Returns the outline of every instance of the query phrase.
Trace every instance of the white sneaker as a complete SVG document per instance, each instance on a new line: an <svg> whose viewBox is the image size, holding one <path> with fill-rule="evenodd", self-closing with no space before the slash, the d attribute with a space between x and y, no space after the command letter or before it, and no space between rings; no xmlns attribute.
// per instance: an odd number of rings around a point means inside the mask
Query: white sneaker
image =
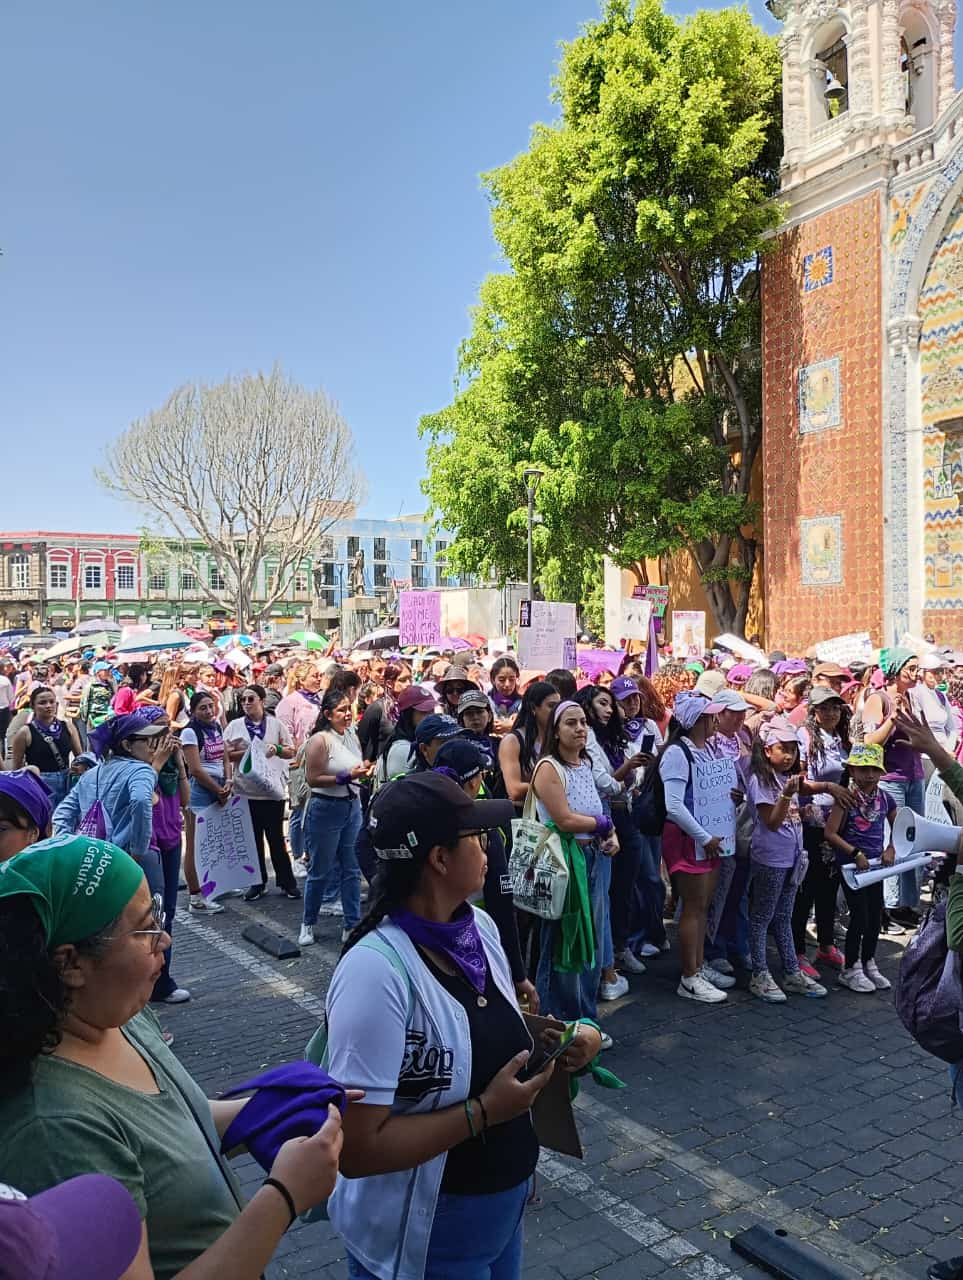
<svg viewBox="0 0 963 1280"><path fill-rule="evenodd" d="M866 962L862 965L864 976L870 980L876 990L886 990L891 988L891 982L882 974L877 965L875 959Z"/></svg>
<svg viewBox="0 0 963 1280"><path fill-rule="evenodd" d="M162 998L162 1002L166 1004L178 1004L187 1002L191 999L191 995L189 991L181 988L175 988L170 994Z"/></svg>
<svg viewBox="0 0 963 1280"><path fill-rule="evenodd" d="M752 975L749 986L750 993L766 1002L773 1003L786 1002L787 998L785 993L774 980L767 969Z"/></svg>
<svg viewBox="0 0 963 1280"><path fill-rule="evenodd" d="M343 908L340 900L336 900L329 902L322 902L319 909L319 915L324 916L343 916Z"/></svg>
<svg viewBox="0 0 963 1280"><path fill-rule="evenodd" d="M613 1001L618 999L627 994L629 987L628 980L622 975L617 975L615 982L608 982L602 981L599 990L599 999L603 1001Z"/></svg>
<svg viewBox="0 0 963 1280"><path fill-rule="evenodd" d="M727 1000L726 993L704 979L700 972L690 977L682 976L676 994L684 998L707 1003L717 1003Z"/></svg>
<svg viewBox="0 0 963 1280"><path fill-rule="evenodd" d="M345 943L348 939L353 931L349 929L343 929L341 935L342 943Z"/></svg>
<svg viewBox="0 0 963 1280"><path fill-rule="evenodd" d="M784 975L783 990L789 993L814 998L825 997L828 993L826 988L798 969L796 972Z"/></svg>
<svg viewBox="0 0 963 1280"><path fill-rule="evenodd" d="M704 980L720 990L726 990L735 986L736 981L735 977L726 974L717 970L704 963L699 972L699 976Z"/></svg>
<svg viewBox="0 0 963 1280"><path fill-rule="evenodd" d="M313 927L303 923L301 924L298 940L298 945L302 947L311 945L316 942Z"/></svg>
<svg viewBox="0 0 963 1280"><path fill-rule="evenodd" d="M864 993L870 993L876 990L874 982L863 972L862 965L858 962L850 968L844 967L840 972L837 979L837 984L855 992Z"/></svg>
<svg viewBox="0 0 963 1280"><path fill-rule="evenodd" d="M646 972L646 966L630 949L626 948L620 954L616 956L616 962L619 968L627 973L636 974L641 974Z"/></svg>
<svg viewBox="0 0 963 1280"><path fill-rule="evenodd" d="M605 1051L612 1048L613 1044L612 1036L605 1032L600 1032L601 1038L601 1051Z"/></svg>
<svg viewBox="0 0 963 1280"><path fill-rule="evenodd" d="M295 878L299 879L303 879L307 877L308 871L307 867L303 861L299 859L294 859L292 862L292 867Z"/></svg>
<svg viewBox="0 0 963 1280"><path fill-rule="evenodd" d="M223 905L213 900L205 899L200 893L190 895L189 904L189 911L192 913L201 913L210 915L222 912L224 909Z"/></svg>
<svg viewBox="0 0 963 1280"><path fill-rule="evenodd" d="M661 953L662 948L649 942L643 942L640 948L640 953L643 958L657 955Z"/></svg>
<svg viewBox="0 0 963 1280"><path fill-rule="evenodd" d="M710 967L718 973L730 976L734 975L735 970L731 963L725 957L720 957L710 962Z"/></svg>

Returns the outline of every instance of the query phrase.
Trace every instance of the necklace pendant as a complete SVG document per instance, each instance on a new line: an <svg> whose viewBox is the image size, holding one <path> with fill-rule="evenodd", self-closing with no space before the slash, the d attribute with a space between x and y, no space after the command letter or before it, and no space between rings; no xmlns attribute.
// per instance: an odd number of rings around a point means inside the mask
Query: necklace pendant
<svg viewBox="0 0 963 1280"><path fill-rule="evenodd" d="M487 1007L488 1002L485 996L479 995L476 1002L478 1008L483 1008Z"/></svg>

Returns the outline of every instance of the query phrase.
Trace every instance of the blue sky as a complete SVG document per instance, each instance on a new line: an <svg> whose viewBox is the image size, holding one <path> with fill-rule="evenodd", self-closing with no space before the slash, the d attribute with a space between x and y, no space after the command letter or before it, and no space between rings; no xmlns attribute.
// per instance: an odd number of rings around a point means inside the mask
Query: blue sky
<svg viewBox="0 0 963 1280"><path fill-rule="evenodd" d="M479 283L498 263L478 174L525 149L531 124L554 114L548 97L559 44L599 12L595 0L422 0L405 6L370 0L201 1L153 3L8 0L4 17L4 189L0 268L0 426L9 443L2 527L132 531L137 512L99 491L91 474L105 444L184 382L282 365L302 383L325 386L352 425L368 477L367 515L386 518L422 509L423 447L416 434L418 418L450 399L456 354ZM773 28L757 0L752 13Z"/></svg>

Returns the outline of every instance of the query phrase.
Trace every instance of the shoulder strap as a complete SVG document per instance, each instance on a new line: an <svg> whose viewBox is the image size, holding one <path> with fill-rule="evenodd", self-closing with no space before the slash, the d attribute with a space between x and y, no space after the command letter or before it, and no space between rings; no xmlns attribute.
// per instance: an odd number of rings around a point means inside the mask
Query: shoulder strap
<svg viewBox="0 0 963 1280"><path fill-rule="evenodd" d="M528 788L523 808L523 819L530 820L535 816L536 795L534 787L535 778L542 764L551 763L554 767L558 777L564 788L565 778L561 765L551 756L543 756L537 762L534 768L531 781Z"/></svg>

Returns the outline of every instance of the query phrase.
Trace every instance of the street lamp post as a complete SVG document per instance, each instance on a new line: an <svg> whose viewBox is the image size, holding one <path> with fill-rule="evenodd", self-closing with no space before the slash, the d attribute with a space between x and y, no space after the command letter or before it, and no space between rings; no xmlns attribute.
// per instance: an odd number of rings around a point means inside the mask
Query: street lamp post
<svg viewBox="0 0 963 1280"><path fill-rule="evenodd" d="M534 518L534 501L537 484L544 474L542 470L531 466L524 471L524 477L526 482L528 511L527 524L527 582L528 598L531 603L534 596L533 532Z"/></svg>

